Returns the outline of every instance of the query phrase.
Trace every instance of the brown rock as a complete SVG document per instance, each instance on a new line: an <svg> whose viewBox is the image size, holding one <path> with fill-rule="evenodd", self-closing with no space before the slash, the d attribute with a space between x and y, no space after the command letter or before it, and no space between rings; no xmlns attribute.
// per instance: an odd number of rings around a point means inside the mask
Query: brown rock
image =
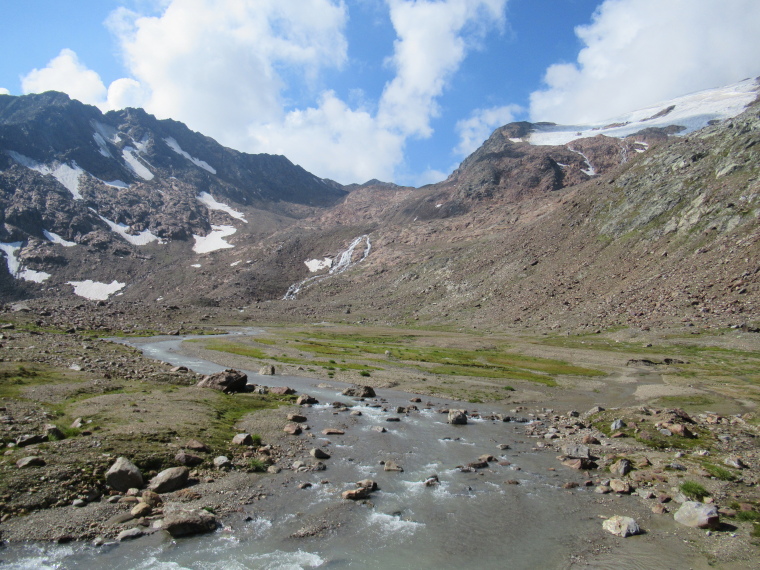
<svg viewBox="0 0 760 570"><path fill-rule="evenodd" d="M295 394L296 391L292 388L288 387L270 387L269 389L270 393L277 395L290 395Z"/></svg>
<svg viewBox="0 0 760 570"><path fill-rule="evenodd" d="M293 423L289 423L284 426L283 431L291 435L298 435L302 433L301 427L297 424Z"/></svg>
<svg viewBox="0 0 760 570"><path fill-rule="evenodd" d="M325 435L344 435L345 433L344 431L336 428L326 428L322 430L322 434Z"/></svg>
<svg viewBox="0 0 760 570"><path fill-rule="evenodd" d="M343 491L341 495L343 499L350 500L360 500L365 499L369 497L369 490L364 487L358 487L360 488Z"/></svg>
<svg viewBox="0 0 760 570"><path fill-rule="evenodd" d="M247 375L234 369L227 369L218 373L206 376L196 385L202 387L214 389L229 393L244 391L248 380Z"/></svg>

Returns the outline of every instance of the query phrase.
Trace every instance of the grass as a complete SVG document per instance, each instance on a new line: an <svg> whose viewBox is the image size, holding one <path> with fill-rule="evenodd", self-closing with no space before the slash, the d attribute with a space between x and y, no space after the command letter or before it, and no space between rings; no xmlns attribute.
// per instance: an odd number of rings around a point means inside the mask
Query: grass
<svg viewBox="0 0 760 570"><path fill-rule="evenodd" d="M213 409L215 418L208 432L209 443L216 447L222 447L228 444L232 437L235 425L247 414L261 410L274 408L291 403L297 398L293 395L255 394L241 394L229 395L210 391L206 401ZM253 442L257 445L261 445L261 437L257 435Z"/></svg>
<svg viewBox="0 0 760 570"><path fill-rule="evenodd" d="M701 501L710 494L702 485L693 481L685 481L679 485L679 488L682 493L692 500Z"/></svg>
<svg viewBox="0 0 760 570"><path fill-rule="evenodd" d="M264 359L268 358L266 353L262 350L251 346L247 346L241 343L222 339L213 339L209 340L203 339L194 339L185 342L199 342L204 344L204 348L217 351L230 353L257 359Z"/></svg>
<svg viewBox="0 0 760 570"><path fill-rule="evenodd" d="M702 466L711 476L723 481L732 481L736 478L732 472L720 466L707 462L703 462Z"/></svg>
<svg viewBox="0 0 760 570"><path fill-rule="evenodd" d="M252 458L249 462L249 469L254 472L265 472L267 469L267 464L261 460L256 458Z"/></svg>

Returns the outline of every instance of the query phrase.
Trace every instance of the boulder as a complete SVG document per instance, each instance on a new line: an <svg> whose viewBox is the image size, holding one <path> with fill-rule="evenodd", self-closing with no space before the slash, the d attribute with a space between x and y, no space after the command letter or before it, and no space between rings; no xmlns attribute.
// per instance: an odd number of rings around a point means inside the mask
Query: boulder
<svg viewBox="0 0 760 570"><path fill-rule="evenodd" d="M350 500L360 500L365 499L369 497L370 492L367 488L363 487L358 487L360 488L343 491L341 495L343 499Z"/></svg>
<svg viewBox="0 0 760 570"><path fill-rule="evenodd" d="M261 367L259 371L259 375L275 375L275 369L274 365L266 365L262 367Z"/></svg>
<svg viewBox="0 0 760 570"><path fill-rule="evenodd" d="M577 458L573 458L562 461L562 465L563 465L576 470L584 470L593 469L597 467L596 463L592 461L587 459Z"/></svg>
<svg viewBox="0 0 760 570"><path fill-rule="evenodd" d="M195 451L206 452L210 451L207 445L195 439L191 439L185 444L185 448Z"/></svg>
<svg viewBox="0 0 760 570"><path fill-rule="evenodd" d="M310 451L310 455L316 459L329 459L331 456L320 448L312 448Z"/></svg>
<svg viewBox="0 0 760 570"><path fill-rule="evenodd" d="M49 439L56 440L60 440L65 439L65 435L56 425L52 424L47 424L43 426L44 430Z"/></svg>
<svg viewBox="0 0 760 570"><path fill-rule="evenodd" d="M133 539L138 538L146 534L145 529L142 527L136 526L132 528L122 531L117 535L116 540L120 542Z"/></svg>
<svg viewBox="0 0 760 570"><path fill-rule="evenodd" d="M567 444L562 447L562 453L569 458L586 459L590 459L590 452L589 448L585 445Z"/></svg>
<svg viewBox="0 0 760 570"><path fill-rule="evenodd" d="M284 426L283 431L288 434L293 435L299 435L302 431L301 427L298 424L294 423L289 423Z"/></svg>
<svg viewBox="0 0 760 570"><path fill-rule="evenodd" d="M182 465L188 466L190 467L198 465L203 462L203 458L198 456L187 453L185 451L181 451L175 455L175 460Z"/></svg>
<svg viewBox="0 0 760 570"><path fill-rule="evenodd" d="M296 393L295 389L288 387L270 387L269 392L276 395L291 395Z"/></svg>
<svg viewBox="0 0 760 570"><path fill-rule="evenodd" d="M247 446L253 445L253 440L252 436L248 433L241 433L235 435L232 440L232 444L236 445L240 445Z"/></svg>
<svg viewBox="0 0 760 570"><path fill-rule="evenodd" d="M296 401L297 406L298 405L311 405L318 404L318 400L308 395L302 394Z"/></svg>
<svg viewBox="0 0 760 570"><path fill-rule="evenodd" d="M384 467L384 471L395 472L403 472L403 468L395 462L391 460L385 462Z"/></svg>
<svg viewBox="0 0 760 570"><path fill-rule="evenodd" d="M225 393L241 392L245 390L248 379L246 374L233 369L226 369L224 371L202 377L204 378L196 386L219 390Z"/></svg>
<svg viewBox="0 0 760 570"><path fill-rule="evenodd" d="M300 423L306 422L307 418L305 416L298 414L292 413L287 415L287 420L291 422Z"/></svg>
<svg viewBox="0 0 760 570"><path fill-rule="evenodd" d="M163 520L162 528L173 537L178 537L204 533L213 532L217 526L217 521L215 516L204 510L197 510L191 511L181 510L167 514Z"/></svg>
<svg viewBox="0 0 760 570"><path fill-rule="evenodd" d="M623 477L632 470L631 462L627 459L623 458L618 461L611 466L610 467L610 473L619 477Z"/></svg>
<svg viewBox="0 0 760 570"><path fill-rule="evenodd" d="M450 409L448 412L448 423L456 425L463 425L467 424L467 415L465 410Z"/></svg>
<svg viewBox="0 0 760 570"><path fill-rule="evenodd" d="M31 445L47 442L49 438L47 435L30 434L19 436L15 442L18 447L25 447Z"/></svg>
<svg viewBox="0 0 760 570"><path fill-rule="evenodd" d="M717 507L714 505L701 503L693 501L685 501L675 514L674 519L681 524L694 528L717 528L719 525L719 515Z"/></svg>
<svg viewBox="0 0 760 570"><path fill-rule="evenodd" d="M609 484L609 486L614 492L622 494L629 494L632 490L631 486L628 482L618 479L612 479Z"/></svg>
<svg viewBox="0 0 760 570"><path fill-rule="evenodd" d="M369 479L365 479L357 482L357 487L366 489L371 492L372 491L378 490L378 484L373 480Z"/></svg>
<svg viewBox="0 0 760 570"><path fill-rule="evenodd" d="M16 462L16 466L19 468L36 467L40 467L45 465L47 463L41 457L35 456L29 456L21 459Z"/></svg>
<svg viewBox="0 0 760 570"><path fill-rule="evenodd" d="M582 443L586 445L596 445L600 444L600 441L595 437L591 435L587 435L582 438Z"/></svg>
<svg viewBox="0 0 760 570"><path fill-rule="evenodd" d="M132 488L139 488L143 486L143 478L140 470L125 457L119 457L106 473L106 484L117 491L125 492Z"/></svg>
<svg viewBox="0 0 760 570"><path fill-rule="evenodd" d="M175 467L163 470L150 481L148 485L149 489L157 493L168 493L180 489L186 485L189 475L188 467L182 467Z"/></svg>
<svg viewBox="0 0 760 570"><path fill-rule="evenodd" d="M356 386L350 387L342 391L342 395L351 397L364 398L374 398L376 395L374 389L370 386Z"/></svg>
<svg viewBox="0 0 760 570"><path fill-rule="evenodd" d="M130 514L135 518L139 518L150 515L152 512L152 508L148 503L140 502L131 509Z"/></svg>
<svg viewBox="0 0 760 570"><path fill-rule="evenodd" d="M625 427L626 427L626 423L622 420L621 419L617 419L612 422L612 423L610 427L611 431L615 432Z"/></svg>
<svg viewBox="0 0 760 570"><path fill-rule="evenodd" d="M740 469L744 469L748 467L741 458L737 456L729 456L724 460L724 464L730 467Z"/></svg>
<svg viewBox="0 0 760 570"><path fill-rule="evenodd" d="M622 537L626 537L638 534L640 533L640 528L633 518L616 515L604 521L602 525L604 529L614 535Z"/></svg>
<svg viewBox="0 0 760 570"><path fill-rule="evenodd" d="M214 466L218 469L222 470L223 469L227 469L231 467L231 462L229 458L225 456L217 456L213 461Z"/></svg>

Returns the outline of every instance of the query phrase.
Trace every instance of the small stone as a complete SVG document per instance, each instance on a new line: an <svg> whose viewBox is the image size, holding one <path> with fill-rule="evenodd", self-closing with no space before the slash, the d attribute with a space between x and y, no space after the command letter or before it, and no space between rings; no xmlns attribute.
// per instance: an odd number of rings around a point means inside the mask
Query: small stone
<svg viewBox="0 0 760 570"><path fill-rule="evenodd" d="M310 455L315 458L318 459L329 459L331 456L320 448L314 448L310 450Z"/></svg>
<svg viewBox="0 0 760 570"><path fill-rule="evenodd" d="M193 466L197 466L203 462L203 458L190 454L189 454L184 451L180 451L175 457L175 461L181 464L189 467Z"/></svg>
<svg viewBox="0 0 760 570"><path fill-rule="evenodd" d="M322 434L325 435L344 435L345 433L343 430L335 428L326 428L322 430Z"/></svg>
<svg viewBox="0 0 760 570"><path fill-rule="evenodd" d="M729 456L724 460L724 464L730 467L741 469L745 469L747 466L741 458L737 456Z"/></svg>
<svg viewBox="0 0 760 570"><path fill-rule="evenodd" d="M370 429L373 431L380 433L386 433L387 431L385 427L381 426L374 426Z"/></svg>
<svg viewBox="0 0 760 570"><path fill-rule="evenodd" d="M163 501L158 493L150 490L144 490L141 496L142 503L143 502L154 508L161 506L163 503Z"/></svg>
<svg viewBox="0 0 760 570"><path fill-rule="evenodd" d="M229 458L225 456L217 456L213 461L214 466L218 469L222 470L223 469L227 469L231 467L231 462Z"/></svg>
<svg viewBox="0 0 760 570"><path fill-rule="evenodd" d="M195 439L191 439L186 443L184 447L191 450L199 452L209 452L210 450L207 445Z"/></svg>
<svg viewBox="0 0 760 570"><path fill-rule="evenodd" d="M283 431L288 434L293 435L297 435L301 434L302 430L301 428L298 424L294 423L288 423L283 429Z"/></svg>
<svg viewBox="0 0 760 570"><path fill-rule="evenodd" d="M653 505L651 509L651 511L655 514L664 514L668 512L668 509L662 504L658 503L654 505Z"/></svg>
<svg viewBox="0 0 760 570"><path fill-rule="evenodd" d="M232 445L239 445L248 446L253 445L253 441L252 436L248 433L239 433L234 436L232 440Z"/></svg>
<svg viewBox="0 0 760 570"><path fill-rule="evenodd" d="M307 418L300 414L292 413L287 415L287 420L291 422L299 423L303 423L307 421Z"/></svg>
<svg viewBox="0 0 760 570"><path fill-rule="evenodd" d="M612 479L609 485L612 490L617 493L622 494L628 494L632 491L631 486L628 482L618 479Z"/></svg>
<svg viewBox="0 0 760 570"><path fill-rule="evenodd" d="M87 505L87 502L81 499L74 499L76 500L72 501L72 506L79 508L83 507Z"/></svg>

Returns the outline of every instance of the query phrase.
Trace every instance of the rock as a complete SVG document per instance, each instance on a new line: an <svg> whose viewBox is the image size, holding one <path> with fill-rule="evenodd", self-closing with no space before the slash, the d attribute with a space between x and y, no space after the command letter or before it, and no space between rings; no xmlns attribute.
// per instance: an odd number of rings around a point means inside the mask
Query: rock
<svg viewBox="0 0 760 570"><path fill-rule="evenodd" d="M364 488L371 492L378 490L378 485L374 480L368 479L357 481L356 485L360 488Z"/></svg>
<svg viewBox="0 0 760 570"><path fill-rule="evenodd" d="M310 451L310 455L316 459L329 459L331 456L320 448L312 448Z"/></svg>
<svg viewBox="0 0 760 570"><path fill-rule="evenodd" d="M143 486L143 478L140 470L125 457L119 457L106 473L106 484L117 491L125 492L132 488L139 488Z"/></svg>
<svg viewBox="0 0 760 570"><path fill-rule="evenodd" d="M156 492L149 490L144 490L141 496L141 501L155 508L163 504L163 501L160 496Z"/></svg>
<svg viewBox="0 0 760 570"><path fill-rule="evenodd" d="M77 508L81 508L87 505L87 502L81 499L78 498L73 501L72 502L72 506Z"/></svg>
<svg viewBox="0 0 760 570"><path fill-rule="evenodd" d="M269 389L270 393L277 395L291 395L296 393L295 389L288 387L270 387Z"/></svg>
<svg viewBox="0 0 760 570"><path fill-rule="evenodd" d="M370 493L368 489L364 487L358 487L360 488L343 491L341 495L343 499L348 500L360 500L368 498Z"/></svg>
<svg viewBox="0 0 760 570"><path fill-rule="evenodd" d="M47 424L43 426L46 436L51 440L60 440L65 439L65 435L56 425L52 424Z"/></svg>
<svg viewBox="0 0 760 570"><path fill-rule="evenodd" d="M685 426L681 424L668 424L667 429L673 434L682 437L691 439L695 437L693 433Z"/></svg>
<svg viewBox="0 0 760 570"><path fill-rule="evenodd" d="M467 425L467 415L465 410L460 410L450 409L448 412L448 416L447 423L455 425Z"/></svg>
<svg viewBox="0 0 760 570"><path fill-rule="evenodd" d="M403 468L395 462L391 460L385 462L384 467L384 471L393 472L403 472Z"/></svg>
<svg viewBox="0 0 760 570"><path fill-rule="evenodd" d="M203 458L190 454L189 454L184 451L180 451L179 453L175 455L175 460L182 465L189 466L189 467L198 465L203 462Z"/></svg>
<svg viewBox="0 0 760 570"><path fill-rule="evenodd" d="M288 434L293 435L297 435L301 434L302 430L301 428L298 424L294 423L289 423L284 426L283 431Z"/></svg>
<svg viewBox="0 0 760 570"><path fill-rule="evenodd" d="M715 505L709 505L693 501L685 501L675 514L674 519L681 524L694 528L709 528L716 529L719 525L719 514Z"/></svg>
<svg viewBox="0 0 760 570"><path fill-rule="evenodd" d="M138 518L150 515L152 511L152 507L148 504L143 502L140 502L131 509L130 513L133 517Z"/></svg>
<svg viewBox="0 0 760 570"><path fill-rule="evenodd" d="M267 467L267 472L271 474L277 474L281 472L281 468L275 465L271 465Z"/></svg>
<svg viewBox="0 0 760 570"><path fill-rule="evenodd" d="M619 536L624 538L630 536L635 535L640 533L640 528L633 518L616 515L602 522L603 529L614 535Z"/></svg>
<svg viewBox="0 0 760 570"><path fill-rule="evenodd" d="M303 482L298 485L299 490L300 489L305 489L310 488L312 487L312 483L308 482Z"/></svg>
<svg viewBox="0 0 760 570"><path fill-rule="evenodd" d="M668 509L662 504L658 503L652 506L651 511L655 514L663 514L668 512Z"/></svg>
<svg viewBox="0 0 760 570"><path fill-rule="evenodd" d="M122 531L117 535L116 540L120 542L127 540L135 539L145 535L145 529L138 526Z"/></svg>
<svg viewBox="0 0 760 570"><path fill-rule="evenodd" d="M590 459L590 449L585 445L567 444L562 447L563 453L569 458Z"/></svg>
<svg viewBox="0 0 760 570"><path fill-rule="evenodd" d="M631 486L628 482L617 479L612 479L609 485L612 490L617 493L624 494L628 494L632 491Z"/></svg>
<svg viewBox="0 0 760 570"><path fill-rule="evenodd" d="M632 470L631 462L627 459L623 458L618 461L611 466L610 467L610 473L619 477L623 477Z"/></svg>
<svg viewBox="0 0 760 570"><path fill-rule="evenodd" d="M37 456L29 456L21 459L16 462L16 466L19 468L38 467L45 466L46 462L41 457Z"/></svg>
<svg viewBox="0 0 760 570"><path fill-rule="evenodd" d="M361 416L363 415L361 411L357 410L352 410L350 413L351 416Z"/></svg>
<svg viewBox="0 0 760 570"><path fill-rule="evenodd" d="M621 419L617 419L612 422L612 423L610 427L611 431L615 432L625 427L626 427L626 423L622 420Z"/></svg>
<svg viewBox="0 0 760 570"><path fill-rule="evenodd" d="M748 467L741 458L737 456L729 456L724 460L724 464L730 467L740 469L744 469Z"/></svg>
<svg viewBox="0 0 760 570"><path fill-rule="evenodd" d="M344 435L345 433L344 431L336 428L326 428L322 430L322 434L325 435Z"/></svg>
<svg viewBox="0 0 760 570"><path fill-rule="evenodd" d="M502 443L497 445L498 449L502 450L506 450L510 449L510 446L511 445Z"/></svg>
<svg viewBox="0 0 760 570"><path fill-rule="evenodd" d="M601 412L605 410L606 409L600 406L595 406L588 410L585 415L590 416Z"/></svg>
<svg viewBox="0 0 760 570"><path fill-rule="evenodd" d="M468 463L467 466L468 467L472 469L483 469L488 468L488 462L484 461L476 461L474 462Z"/></svg>
<svg viewBox="0 0 760 570"><path fill-rule="evenodd" d="M356 386L354 387L349 387L342 391L342 395L359 398L374 398L376 395L374 389L370 386Z"/></svg>
<svg viewBox="0 0 760 570"><path fill-rule="evenodd" d="M170 513L164 517L162 528L166 531L173 537L178 537L204 533L213 532L217 526L217 521L215 516L204 510L200 510L188 511L183 510Z"/></svg>
<svg viewBox="0 0 760 570"><path fill-rule="evenodd" d="M266 365L262 367L261 367L259 371L259 375L275 375L275 369L274 365Z"/></svg>
<svg viewBox="0 0 760 570"><path fill-rule="evenodd" d="M372 426L371 430L380 433L386 433L387 431L385 427L381 426Z"/></svg>
<svg viewBox="0 0 760 570"><path fill-rule="evenodd" d="M248 446L253 445L253 441L252 436L248 433L241 433L235 435L232 440L232 445L239 445Z"/></svg>
<svg viewBox="0 0 760 570"><path fill-rule="evenodd" d="M287 419L289 422L302 423L306 422L307 420L308 419L304 416L299 414L293 413L287 415Z"/></svg>
<svg viewBox="0 0 760 570"><path fill-rule="evenodd" d="M305 394L300 396L299 396L295 403L298 405L312 405L317 404L319 403L317 399Z"/></svg>
<svg viewBox="0 0 760 570"><path fill-rule="evenodd" d="M149 489L157 493L168 493L180 489L186 485L189 475L189 471L187 467L175 467L163 470L150 481L148 485Z"/></svg>
<svg viewBox="0 0 760 570"><path fill-rule="evenodd" d="M562 461L562 465L563 465L576 470L582 470L593 469L597 467L596 463L590 460L586 459L576 458L578 459L570 459Z"/></svg>
<svg viewBox="0 0 760 570"><path fill-rule="evenodd" d="M229 458L225 456L219 456L213 459L213 463L216 468L220 470L227 469L231 467L231 462Z"/></svg>
<svg viewBox="0 0 760 570"><path fill-rule="evenodd" d="M484 455L479 456L478 460L480 461L487 462L496 462L496 458L492 455L488 454L484 454Z"/></svg>
<svg viewBox="0 0 760 570"><path fill-rule="evenodd" d="M18 447L25 447L31 445L43 443L48 441L48 437L46 435L30 434L19 436L15 442Z"/></svg>
<svg viewBox="0 0 760 570"><path fill-rule="evenodd" d="M612 490L609 486L605 485L600 485L595 488L595 493L600 494L607 494L611 492L612 492Z"/></svg>
<svg viewBox="0 0 760 570"><path fill-rule="evenodd" d="M208 446L197 440L191 439L185 444L185 448L195 451L204 452L209 452L210 450Z"/></svg>
<svg viewBox="0 0 760 570"><path fill-rule="evenodd" d="M71 429L79 429L83 427L84 423L82 418L80 417L75 419L70 426Z"/></svg>
<svg viewBox="0 0 760 570"><path fill-rule="evenodd" d="M399 422L401 421L400 418L396 417L389 417L384 420L387 422Z"/></svg>
<svg viewBox="0 0 760 570"><path fill-rule="evenodd" d="M174 373L187 372L189 371L187 367L185 366L175 366L170 369L170 371Z"/></svg>
<svg viewBox="0 0 760 570"><path fill-rule="evenodd" d="M225 369L227 370L210 375L205 376L197 385L199 387L209 388L219 390L225 393L241 392L245 390L248 379L246 374L233 369Z"/></svg>
<svg viewBox="0 0 760 570"><path fill-rule="evenodd" d="M582 438L582 443L586 445L599 445L600 441L595 437L591 435L587 435Z"/></svg>

